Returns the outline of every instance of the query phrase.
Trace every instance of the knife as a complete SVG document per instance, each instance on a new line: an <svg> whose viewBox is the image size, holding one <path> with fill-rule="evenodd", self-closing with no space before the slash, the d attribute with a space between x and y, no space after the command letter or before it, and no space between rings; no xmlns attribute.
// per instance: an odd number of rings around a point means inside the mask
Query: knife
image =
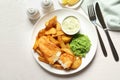
<svg viewBox="0 0 120 80"><path fill-rule="evenodd" d="M113 54L113 56L115 60L115 61L119 61L119 57L116 50L114 45L112 41L108 31L103 17L99 6L98 1L95 6L96 13L99 21L102 26L103 29L107 37L111 50Z"/></svg>

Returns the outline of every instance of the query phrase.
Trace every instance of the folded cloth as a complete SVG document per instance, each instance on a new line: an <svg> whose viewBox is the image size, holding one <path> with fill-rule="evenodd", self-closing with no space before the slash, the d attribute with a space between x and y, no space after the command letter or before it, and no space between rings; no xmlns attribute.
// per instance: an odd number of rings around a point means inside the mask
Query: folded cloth
<svg viewBox="0 0 120 80"><path fill-rule="evenodd" d="M82 5L83 9L88 7L87 6L88 5L91 3L96 4L94 3L98 2L102 11L105 21L107 24L109 29L112 30L120 30L120 0L84 0L83 4ZM86 6L84 6L85 4Z"/></svg>
<svg viewBox="0 0 120 80"><path fill-rule="evenodd" d="M103 14L108 25L109 29L114 30L120 30L120 0L99 0L99 2L103 10Z"/></svg>

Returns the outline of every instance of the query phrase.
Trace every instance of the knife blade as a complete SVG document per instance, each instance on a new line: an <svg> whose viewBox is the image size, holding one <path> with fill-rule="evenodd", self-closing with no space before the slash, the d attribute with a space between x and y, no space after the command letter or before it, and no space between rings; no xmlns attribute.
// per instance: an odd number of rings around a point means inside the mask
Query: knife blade
<svg viewBox="0 0 120 80"><path fill-rule="evenodd" d="M119 61L119 57L116 50L114 45L109 34L108 30L105 29L107 28L102 14L99 4L98 5L98 1L95 6L96 13L99 21L102 26L103 29L107 37L111 50L113 54L113 56L115 60L115 61Z"/></svg>

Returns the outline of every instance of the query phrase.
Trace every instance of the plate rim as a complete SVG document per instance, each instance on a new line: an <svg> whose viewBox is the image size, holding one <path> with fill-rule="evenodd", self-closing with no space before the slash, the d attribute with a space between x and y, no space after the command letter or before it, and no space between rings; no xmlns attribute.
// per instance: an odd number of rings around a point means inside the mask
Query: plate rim
<svg viewBox="0 0 120 80"><path fill-rule="evenodd" d="M94 51L94 54L91 60L89 62L85 67L80 70L70 73L63 74L63 73L55 73L55 72L48 70L45 68L40 64L40 61L38 61L38 59L36 59L35 55L34 55L35 53L34 53L34 50L32 49L33 56L38 64L42 67L44 70L48 71L54 74L57 74L57 75L70 75L70 74L73 74L79 72L85 68L92 62L93 59L95 57L96 51L97 50L97 45L98 45L98 38L96 38L97 41L96 41L96 47ZM59 11L66 11L67 10L67 11L73 11L76 12L78 14L79 13L81 15L84 16L84 18L88 21L88 19L84 15L75 10L71 10L71 9L58 9L58 10L55 10L43 16L36 22L36 24L33 26L34 28L33 28L33 33L32 33L32 36L33 36L34 30L41 20L45 18L43 18L52 13L54 13ZM33 47L33 45L35 41L34 42L33 41L31 46ZM89 22L90 24L91 24L91 26L93 26L93 24L92 23L90 23L90 21ZM94 30L96 34L96 31L94 27ZM97 37L97 35L96 36ZM33 38L33 37L32 38ZM45 63L44 64L45 64ZM48 65L48 64L47 65Z"/></svg>

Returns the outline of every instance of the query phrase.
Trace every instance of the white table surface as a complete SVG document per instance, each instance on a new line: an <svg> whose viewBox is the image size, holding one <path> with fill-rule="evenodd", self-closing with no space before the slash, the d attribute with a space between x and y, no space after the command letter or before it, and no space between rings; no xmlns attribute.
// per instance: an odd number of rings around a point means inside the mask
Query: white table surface
<svg viewBox="0 0 120 80"><path fill-rule="evenodd" d="M105 43L106 49L107 47L108 57L106 58L104 57L99 44L98 42L98 46L97 51L95 57L89 66L83 70L77 73L72 75L62 76L52 74L48 72L41 68L39 64L37 64L32 55L31 50L31 44L30 46L31 40L31 36L33 28L33 24L29 21L27 16L26 13L26 8L29 7L35 7L39 9L40 11L40 0L0 0L0 80L120 80L120 60L119 62L115 62L115 61L113 58L109 45L105 35L101 29L100 30ZM111 36L116 48L119 55L120 57L120 32L110 32ZM54 3L55 9L63 8L57 3L57 0L54 0ZM85 7L84 2L82 5L84 9ZM85 3L86 0L84 0Z"/></svg>

